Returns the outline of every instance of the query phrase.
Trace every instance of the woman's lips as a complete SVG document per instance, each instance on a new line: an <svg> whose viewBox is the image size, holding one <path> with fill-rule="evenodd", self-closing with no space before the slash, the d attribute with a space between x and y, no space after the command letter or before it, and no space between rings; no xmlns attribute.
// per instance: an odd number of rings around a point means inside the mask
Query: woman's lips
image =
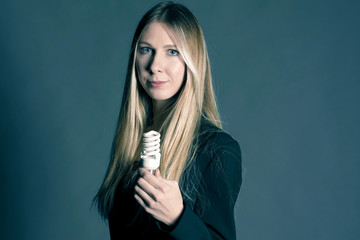
<svg viewBox="0 0 360 240"><path fill-rule="evenodd" d="M166 85L166 81L150 81L149 84L153 87L162 87L165 83Z"/></svg>

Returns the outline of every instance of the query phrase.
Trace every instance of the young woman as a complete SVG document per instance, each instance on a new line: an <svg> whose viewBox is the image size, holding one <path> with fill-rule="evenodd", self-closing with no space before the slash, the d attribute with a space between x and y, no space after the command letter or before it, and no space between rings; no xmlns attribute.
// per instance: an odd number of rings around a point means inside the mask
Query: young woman
<svg viewBox="0 0 360 240"><path fill-rule="evenodd" d="M114 138L111 159L105 178L94 200L101 215L108 220L111 239L231 239L235 239L234 206L241 184L241 155L238 143L222 130L213 90L209 61L202 30L195 16L184 5L165 2L157 5L144 15L137 28L133 40L118 124ZM161 132L161 163L154 175L139 165L142 134L150 130Z"/></svg>

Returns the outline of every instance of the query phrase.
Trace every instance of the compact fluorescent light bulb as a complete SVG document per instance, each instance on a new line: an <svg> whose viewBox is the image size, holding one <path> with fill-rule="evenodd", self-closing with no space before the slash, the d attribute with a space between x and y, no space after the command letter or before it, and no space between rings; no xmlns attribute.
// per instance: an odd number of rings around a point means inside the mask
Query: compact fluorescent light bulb
<svg viewBox="0 0 360 240"><path fill-rule="evenodd" d="M142 167L148 170L153 174L154 174L156 169L159 168L160 164L161 153L160 152L160 133L157 132L153 130L143 134L142 143L143 141L143 146L141 154L141 163Z"/></svg>

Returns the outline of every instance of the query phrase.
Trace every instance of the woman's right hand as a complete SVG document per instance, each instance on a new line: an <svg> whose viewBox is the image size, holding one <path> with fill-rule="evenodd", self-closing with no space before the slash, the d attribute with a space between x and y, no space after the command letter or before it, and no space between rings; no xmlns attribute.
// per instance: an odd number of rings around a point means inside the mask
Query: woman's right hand
<svg viewBox="0 0 360 240"><path fill-rule="evenodd" d="M172 180L168 180L161 177L159 169L155 170L155 175L153 175L143 168L139 168L140 177L135 187L135 198L142 207L157 220L162 222L167 225L170 226L176 223L182 212L184 207L183 205L183 201L178 182Z"/></svg>

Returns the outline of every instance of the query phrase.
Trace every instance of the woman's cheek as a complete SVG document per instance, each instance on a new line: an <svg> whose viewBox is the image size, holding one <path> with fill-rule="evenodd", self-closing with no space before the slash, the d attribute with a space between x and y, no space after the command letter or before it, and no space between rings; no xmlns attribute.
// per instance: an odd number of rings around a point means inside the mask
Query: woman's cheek
<svg viewBox="0 0 360 240"><path fill-rule="evenodd" d="M178 61L172 66L174 66L173 69L174 74L176 74L179 78L183 78L185 70L185 66L183 62L179 61Z"/></svg>

